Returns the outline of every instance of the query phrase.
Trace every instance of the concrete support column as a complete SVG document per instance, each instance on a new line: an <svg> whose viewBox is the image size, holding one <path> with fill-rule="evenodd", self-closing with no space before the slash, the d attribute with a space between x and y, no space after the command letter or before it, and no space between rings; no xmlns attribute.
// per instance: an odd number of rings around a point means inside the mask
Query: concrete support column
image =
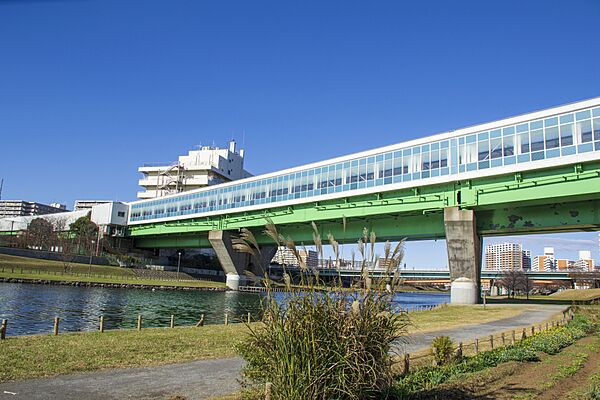
<svg viewBox="0 0 600 400"><path fill-rule="evenodd" d="M252 272L258 276L266 276L268 273L268 269L270 264L278 249L276 245L260 245L260 260L256 260L253 256L251 262Z"/></svg>
<svg viewBox="0 0 600 400"><path fill-rule="evenodd" d="M477 304L480 300L481 249L482 245L481 240L476 231L475 214L473 210L462 210L457 207L449 207L444 210L444 218L451 285L451 304Z"/></svg>
<svg viewBox="0 0 600 400"><path fill-rule="evenodd" d="M234 290L238 290L240 284L244 285L246 278L243 272L247 269L249 262L249 258L248 254L235 251L231 239L229 232L223 231L209 231L208 238L226 275L226 284L229 289Z"/></svg>

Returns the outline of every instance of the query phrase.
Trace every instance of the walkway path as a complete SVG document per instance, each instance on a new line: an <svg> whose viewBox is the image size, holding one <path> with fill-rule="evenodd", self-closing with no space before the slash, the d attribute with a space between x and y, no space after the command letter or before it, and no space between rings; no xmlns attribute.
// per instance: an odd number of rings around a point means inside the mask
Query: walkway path
<svg viewBox="0 0 600 400"><path fill-rule="evenodd" d="M49 378L0 383L0 400L10 399L14 400L71 399L103 400L108 399L168 399L178 395L191 399L205 399L237 390L239 386L237 380L243 361L237 358L203 360L186 363L143 368L117 369L89 373L66 375ZM547 319L564 308L564 306L544 305L533 305L530 309L517 316L496 321L471 326L414 335L404 349L410 352L429 346L434 336L447 335L456 341L465 341L497 332L532 325Z"/></svg>

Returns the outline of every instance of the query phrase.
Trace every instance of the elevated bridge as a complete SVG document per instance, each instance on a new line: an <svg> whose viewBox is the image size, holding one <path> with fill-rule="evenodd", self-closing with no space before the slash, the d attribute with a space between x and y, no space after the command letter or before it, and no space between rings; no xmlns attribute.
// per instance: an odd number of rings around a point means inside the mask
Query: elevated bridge
<svg viewBox="0 0 600 400"><path fill-rule="evenodd" d="M237 288L244 270L257 262L233 251L230 238L243 227L252 230L262 246L265 259L274 253L273 244L262 232L267 219L273 220L282 234L291 236L295 242L312 243L312 221L316 224L324 240L329 232L340 242L355 242L364 228L374 231L379 240L446 238L450 279L468 278L477 286L481 273L481 239L485 236L600 230L600 97L584 101L448 132L420 139L188 192L130 204L128 233L139 248L166 248L213 247L227 275L227 285L233 289ZM459 301L473 302L478 300L470 294Z"/></svg>

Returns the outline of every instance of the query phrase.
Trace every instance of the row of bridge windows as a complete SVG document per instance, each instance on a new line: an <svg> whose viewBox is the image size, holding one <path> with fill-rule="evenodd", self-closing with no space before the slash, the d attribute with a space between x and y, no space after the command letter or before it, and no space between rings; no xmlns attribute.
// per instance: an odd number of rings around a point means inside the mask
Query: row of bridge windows
<svg viewBox="0 0 600 400"><path fill-rule="evenodd" d="M216 187L199 192L139 203L132 205L131 220L136 221L214 211L368 188L390 184L455 174L470 171L600 150L600 108L590 109L464 136L320 167L298 172L220 188Z"/></svg>

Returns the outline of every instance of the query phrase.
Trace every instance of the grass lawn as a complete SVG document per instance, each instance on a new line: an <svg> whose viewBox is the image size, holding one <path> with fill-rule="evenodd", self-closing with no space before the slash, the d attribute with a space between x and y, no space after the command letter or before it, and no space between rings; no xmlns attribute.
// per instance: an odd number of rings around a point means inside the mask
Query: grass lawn
<svg viewBox="0 0 600 400"><path fill-rule="evenodd" d="M588 301L600 299L600 288L596 289L570 289L555 293L549 296L552 299L558 300L581 301Z"/></svg>
<svg viewBox="0 0 600 400"><path fill-rule="evenodd" d="M243 324L231 324L226 326L222 325L213 325L201 327L165 328L144 329L140 332L133 330L120 330L97 332L62 334L57 336L41 335L10 337L0 343L0 381L38 377L111 368L135 367L175 363L208 358L221 358L234 356L234 344L243 338L247 327Z"/></svg>
<svg viewBox="0 0 600 400"><path fill-rule="evenodd" d="M0 267L11 268L15 268L15 271L22 268L27 269L37 269L50 272L65 272L65 263L60 261L39 259L0 254ZM75 263L68 263L68 270L72 273L89 273L103 275L128 276L136 276L130 269L118 267L101 265L94 265Z"/></svg>
<svg viewBox="0 0 600 400"><path fill-rule="evenodd" d="M234 344L244 339L247 330L245 324L231 324L227 326L221 325L211 325L199 328L185 327L171 329L167 328L154 328L144 329L140 332L133 330L122 330L106 331L101 334L96 332L61 334L57 336L41 335L10 337L0 343L0 381L30 378L110 368L135 367L173 363L209 358L217 358L235 356ZM409 314L414 325L410 333L436 330L505 318L522 312L526 307L511 306L505 307L500 306L488 307L484 310L482 306L447 306L430 311L422 311Z"/></svg>
<svg viewBox="0 0 600 400"><path fill-rule="evenodd" d="M412 324L413 324L408 333L418 333L441 330L462 326L488 322L513 317L520 314L529 308L527 305L489 305L484 310L483 305L475 305L455 306L445 305L437 308L431 311L419 311L410 313Z"/></svg>
<svg viewBox="0 0 600 400"><path fill-rule="evenodd" d="M182 287L204 287L225 288L225 283L200 280L185 280L181 281L175 280L149 279L136 276L132 269L109 266L91 265L72 263L65 269L65 264L58 261L34 259L0 254L0 278L36 279L55 281L69 281L103 283L147 285Z"/></svg>

